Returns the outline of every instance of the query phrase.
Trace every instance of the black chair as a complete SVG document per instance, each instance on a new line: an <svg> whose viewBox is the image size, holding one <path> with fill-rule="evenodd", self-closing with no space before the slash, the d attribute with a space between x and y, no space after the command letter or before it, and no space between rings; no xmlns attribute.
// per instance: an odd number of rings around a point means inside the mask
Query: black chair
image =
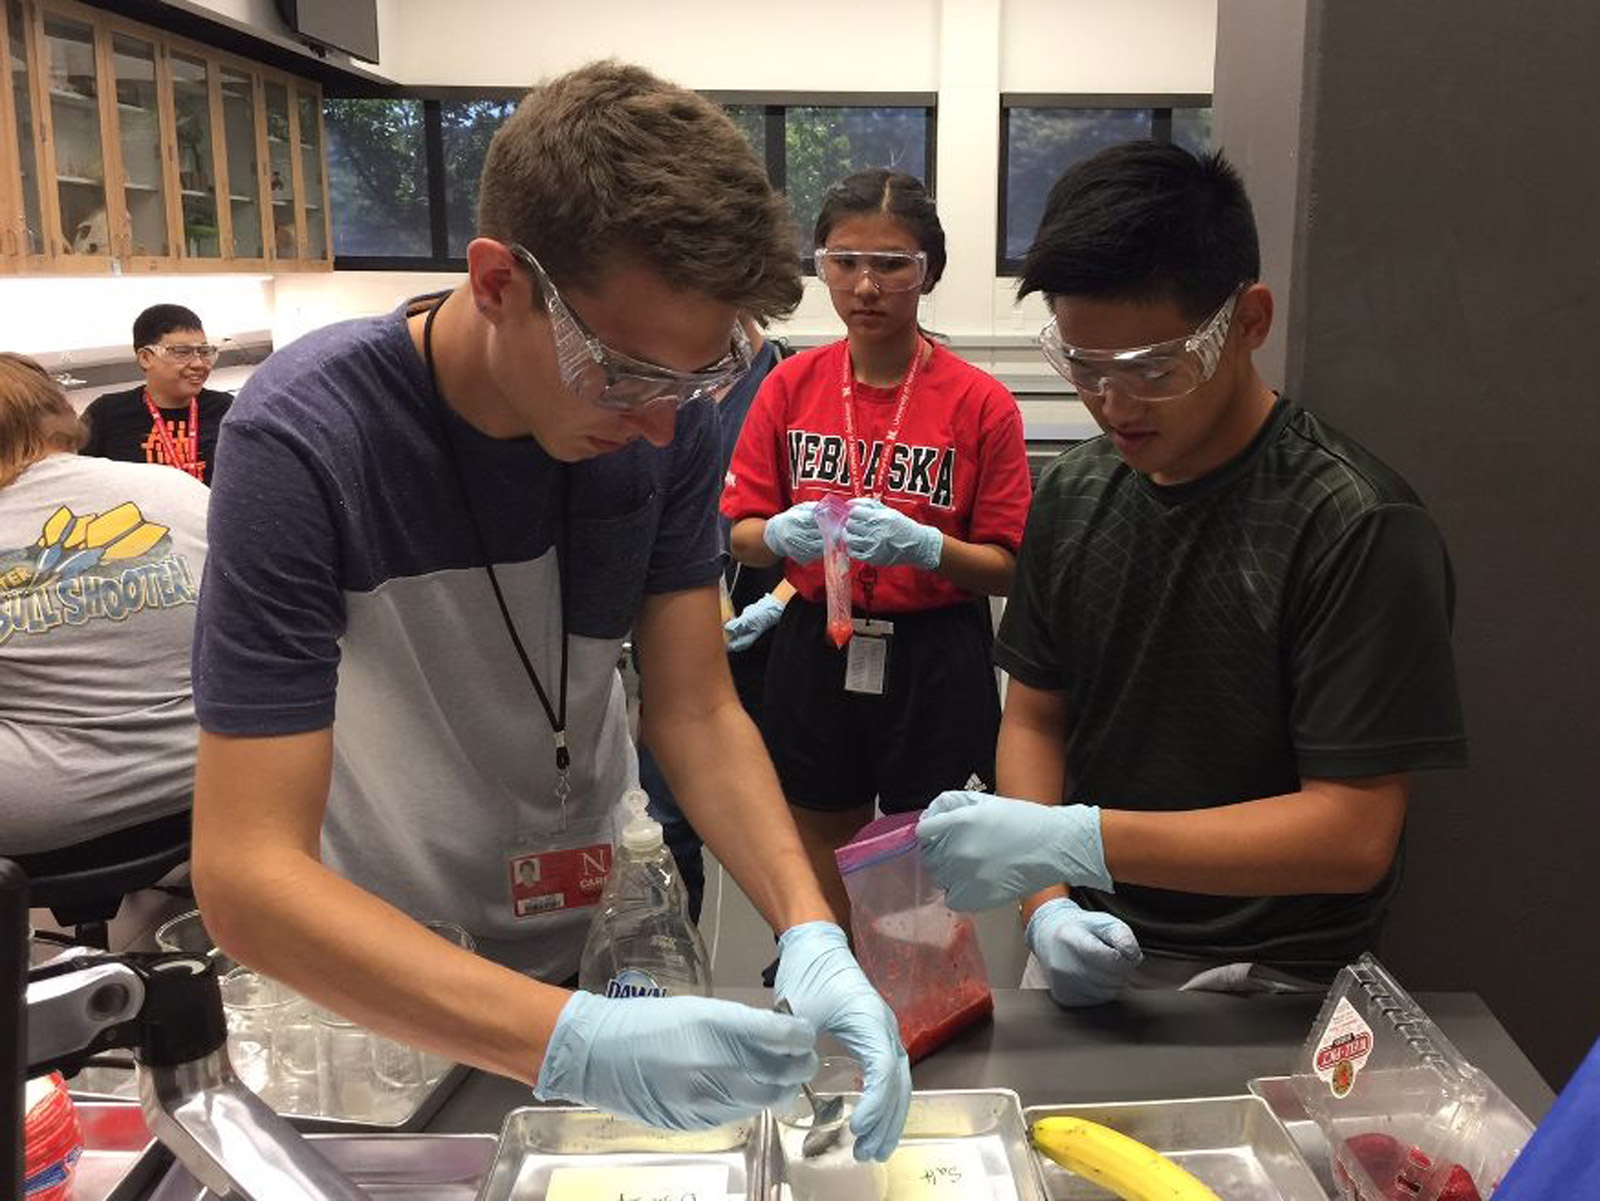
<svg viewBox="0 0 1600 1201"><path fill-rule="evenodd" d="M189 814L183 812L85 843L35 856L14 856L17 863L28 873L30 906L48 908L58 923L74 930L74 941L108 951L108 924L117 916L125 895L154 886L190 857Z"/></svg>

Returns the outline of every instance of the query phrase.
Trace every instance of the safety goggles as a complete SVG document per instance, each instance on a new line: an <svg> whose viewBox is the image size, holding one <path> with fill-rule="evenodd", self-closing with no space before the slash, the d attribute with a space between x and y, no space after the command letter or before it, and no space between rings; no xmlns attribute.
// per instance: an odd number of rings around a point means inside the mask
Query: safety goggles
<svg viewBox="0 0 1600 1201"><path fill-rule="evenodd" d="M217 359L220 348L213 344L151 344L139 349L149 350L163 358L176 363L187 363L193 361L212 363Z"/></svg>
<svg viewBox="0 0 1600 1201"><path fill-rule="evenodd" d="M813 253L817 275L831 291L853 291L864 274L880 292L889 293L909 291L920 287L926 277L927 257L925 252L885 251L857 251L818 249Z"/></svg>
<svg viewBox="0 0 1600 1201"><path fill-rule="evenodd" d="M1082 394L1099 395L1114 386L1122 396L1141 401L1165 401L1188 395L1212 378L1219 363L1238 298L1248 284L1241 284L1214 314L1193 333L1185 337L1125 350L1080 349L1063 342L1053 319L1040 330L1039 341L1046 360Z"/></svg>
<svg viewBox="0 0 1600 1201"><path fill-rule="evenodd" d="M748 370L754 358L750 341L738 321L732 325L729 352L715 364L696 372L684 372L636 359L608 346L592 333L566 304L554 284L532 253L517 243L508 247L513 256L528 268L546 304L555 343L558 369L563 385L581 399L604 408L620 411L636 411L667 403L676 409L709 396L736 380Z"/></svg>

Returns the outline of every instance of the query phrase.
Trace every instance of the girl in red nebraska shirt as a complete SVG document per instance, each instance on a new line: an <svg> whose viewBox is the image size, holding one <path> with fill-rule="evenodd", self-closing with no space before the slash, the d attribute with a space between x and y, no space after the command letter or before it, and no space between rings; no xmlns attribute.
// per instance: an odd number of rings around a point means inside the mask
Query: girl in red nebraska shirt
<svg viewBox="0 0 1600 1201"><path fill-rule="evenodd" d="M769 660L762 730L813 865L841 920L849 909L832 854L871 818L875 799L888 814L922 808L945 788L991 788L1000 710L990 652L989 596L1007 593L1031 495L1020 413L1004 386L925 337L917 321L918 297L932 290L946 263L944 234L931 200L918 179L903 173L875 169L850 176L826 195L814 232L818 273L847 329L845 340L785 360L767 377L744 426L726 481L722 512L733 521L730 549L739 561L761 567L782 560L794 599L767 605L778 625ZM842 650L827 637L817 500L831 494L853 499L845 541L852 560L854 635Z"/></svg>

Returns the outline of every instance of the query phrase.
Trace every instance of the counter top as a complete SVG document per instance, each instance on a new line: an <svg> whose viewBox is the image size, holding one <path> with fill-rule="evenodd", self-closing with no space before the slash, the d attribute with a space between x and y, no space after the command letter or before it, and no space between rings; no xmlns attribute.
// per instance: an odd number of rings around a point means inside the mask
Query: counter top
<svg viewBox="0 0 1600 1201"><path fill-rule="evenodd" d="M1062 1010L1041 990L995 989L995 1021L969 1030L912 1068L914 1085L921 1090L1001 1086L1019 1092L1023 1105L1135 1100L1240 1094L1252 1077L1287 1074L1320 1008L1321 996L1243 996L1164 990L1131 991L1115 1004L1080 1010ZM1478 996L1468 993L1418 993L1415 1000L1471 1060L1537 1123L1553 1104L1553 1092ZM474 1071L440 1109L426 1128L434 1132L496 1132L509 1109L536 1103L526 1085ZM764 988L718 989L720 997L764 1007L771 1005L772 993Z"/></svg>

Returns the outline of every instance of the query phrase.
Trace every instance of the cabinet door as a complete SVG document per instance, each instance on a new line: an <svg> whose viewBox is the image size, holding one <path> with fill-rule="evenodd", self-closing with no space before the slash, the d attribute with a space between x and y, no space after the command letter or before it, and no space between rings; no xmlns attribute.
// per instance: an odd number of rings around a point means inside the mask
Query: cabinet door
<svg viewBox="0 0 1600 1201"><path fill-rule="evenodd" d="M297 217L296 166L294 153L293 126L289 87L285 82L269 77L264 80L265 102L265 122L271 207L272 254L279 261L297 261L302 257Z"/></svg>
<svg viewBox="0 0 1600 1201"><path fill-rule="evenodd" d="M132 266L153 270L160 260L174 255L174 218L165 152L157 45L153 41L114 29L111 34L114 106L121 171L123 229L114 238L118 254Z"/></svg>
<svg viewBox="0 0 1600 1201"><path fill-rule="evenodd" d="M220 68L222 127L228 183L228 202L232 231L232 256L238 266L253 264L265 265L267 258L267 213L262 166L265 156L260 144L258 115L262 101L261 89L255 76L243 68L224 63Z"/></svg>
<svg viewBox="0 0 1600 1201"><path fill-rule="evenodd" d="M5 88L12 123L0 128L6 139L13 189L9 197L10 206L0 224L0 237L20 268L38 270L47 267L50 261L49 233L45 220L45 194L42 187L42 126L38 116L39 76L36 41L28 36L33 17L21 0L4 0L3 17L5 28Z"/></svg>
<svg viewBox="0 0 1600 1201"><path fill-rule="evenodd" d="M212 100L213 65L206 58L174 49L169 55L174 113L176 170L178 181L181 243L178 252L188 260L216 263L223 255L222 218L218 207L215 129Z"/></svg>
<svg viewBox="0 0 1600 1201"><path fill-rule="evenodd" d="M22 215L20 174L16 158L18 131L14 115L11 58L12 52L9 31L9 4L0 2L0 274L20 270Z"/></svg>
<svg viewBox="0 0 1600 1201"><path fill-rule="evenodd" d="M108 212L107 157L102 119L101 85L96 28L86 20L45 8L40 15L40 42L45 101L41 108L44 126L43 165L45 177L55 179L54 197L46 196L45 216L58 270L109 270L114 256L115 215Z"/></svg>
<svg viewBox="0 0 1600 1201"><path fill-rule="evenodd" d="M301 82L296 88L298 136L301 154L301 176L304 201L306 258L312 263L331 264L328 203L324 158L320 88Z"/></svg>

